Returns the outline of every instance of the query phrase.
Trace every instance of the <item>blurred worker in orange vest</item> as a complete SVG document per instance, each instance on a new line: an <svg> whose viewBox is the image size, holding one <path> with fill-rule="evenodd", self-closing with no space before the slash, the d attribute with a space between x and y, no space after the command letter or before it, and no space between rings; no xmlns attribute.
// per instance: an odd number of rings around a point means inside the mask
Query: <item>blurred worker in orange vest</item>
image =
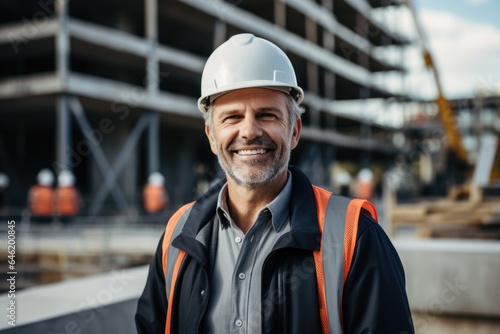
<svg viewBox="0 0 500 334"><path fill-rule="evenodd" d="M54 190L52 186L54 181L54 176L51 170L47 169L42 169L37 176L37 184L32 186L29 191L28 202L33 221L38 222L49 222L52 220L54 212Z"/></svg>
<svg viewBox="0 0 500 334"><path fill-rule="evenodd" d="M8 213L7 212L7 205L8 207L7 199L8 195L6 189L8 188L10 181L8 176L4 173L0 173L0 215Z"/></svg>
<svg viewBox="0 0 500 334"><path fill-rule="evenodd" d="M57 214L63 222L67 222L79 212L81 205L81 198L79 193L74 184L75 180L73 173L68 170L62 170L58 176L58 185L56 191L56 212Z"/></svg>
<svg viewBox="0 0 500 334"><path fill-rule="evenodd" d="M370 169L366 168L362 168L359 172L357 176L356 185L356 197L369 200L373 197L374 190L374 186L373 173Z"/></svg>
<svg viewBox="0 0 500 334"><path fill-rule="evenodd" d="M167 208L169 203L169 199L165 189L164 184L165 180L162 174L158 172L154 172L149 175L147 184L145 186L143 192L143 200L144 208L147 213L153 214L158 213Z"/></svg>
<svg viewBox="0 0 500 334"><path fill-rule="evenodd" d="M351 186L351 176L348 171L342 170L338 173L337 179L338 187L339 194L345 196L351 196L351 190L350 192Z"/></svg>

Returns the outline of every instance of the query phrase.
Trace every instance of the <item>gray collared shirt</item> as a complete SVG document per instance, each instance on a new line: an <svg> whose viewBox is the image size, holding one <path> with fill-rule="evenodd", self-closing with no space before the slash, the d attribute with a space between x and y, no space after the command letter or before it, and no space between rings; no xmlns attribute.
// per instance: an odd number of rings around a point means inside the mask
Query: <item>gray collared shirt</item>
<svg viewBox="0 0 500 334"><path fill-rule="evenodd" d="M230 216L227 204L227 184L221 189L218 199L217 213L213 223L218 224L218 240L216 249L211 249L213 273L210 285L210 298L204 322L206 333L261 333L262 314L261 293L261 277L264 261L270 253L279 237L290 230L289 217L289 206L292 189L291 172L283 189L275 199L261 210L255 222L245 235L236 225Z"/></svg>

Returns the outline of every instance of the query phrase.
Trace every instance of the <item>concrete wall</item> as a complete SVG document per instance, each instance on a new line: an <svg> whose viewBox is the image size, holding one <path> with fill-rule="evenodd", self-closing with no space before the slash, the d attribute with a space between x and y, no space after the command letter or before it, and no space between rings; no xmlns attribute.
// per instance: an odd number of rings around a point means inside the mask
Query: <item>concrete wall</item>
<svg viewBox="0 0 500 334"><path fill-rule="evenodd" d="M408 295L411 308L415 311L441 315L465 315L500 318L500 242L496 241L476 240L440 240L434 239L412 240L399 239L394 242L405 268Z"/></svg>

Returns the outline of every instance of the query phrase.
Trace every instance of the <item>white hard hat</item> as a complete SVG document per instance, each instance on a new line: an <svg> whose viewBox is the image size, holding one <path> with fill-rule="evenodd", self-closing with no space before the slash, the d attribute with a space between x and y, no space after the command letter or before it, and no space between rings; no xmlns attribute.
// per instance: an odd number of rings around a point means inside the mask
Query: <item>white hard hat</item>
<svg viewBox="0 0 500 334"><path fill-rule="evenodd" d="M0 188L3 189L7 188L9 186L10 180L8 176L4 173L0 173Z"/></svg>
<svg viewBox="0 0 500 334"><path fill-rule="evenodd" d="M148 183L155 185L163 185L165 180L165 179L161 173L157 172L154 172L150 174L148 178Z"/></svg>
<svg viewBox="0 0 500 334"><path fill-rule="evenodd" d="M360 170L358 174L358 180L362 182L371 182L373 179L373 173L370 169L366 168L364 168Z"/></svg>
<svg viewBox="0 0 500 334"><path fill-rule="evenodd" d="M303 99L304 92L298 85L293 67L287 55L273 43L248 33L233 36L214 51L208 59L203 70L201 85L201 96L198 101L198 107L201 112L206 112L209 105L218 97L232 90L255 87L261 87L283 91L293 96L299 104Z"/></svg>
<svg viewBox="0 0 500 334"><path fill-rule="evenodd" d="M73 173L68 170L64 170L60 172L58 176L58 185L61 186L73 186L74 184L75 179Z"/></svg>
<svg viewBox="0 0 500 334"><path fill-rule="evenodd" d="M47 169L43 169L38 173L37 178L38 184L46 186L50 186L53 184L54 180L54 176L51 170Z"/></svg>
<svg viewBox="0 0 500 334"><path fill-rule="evenodd" d="M350 174L346 171L343 170L339 172L337 180L340 185L347 185L351 182L351 178Z"/></svg>

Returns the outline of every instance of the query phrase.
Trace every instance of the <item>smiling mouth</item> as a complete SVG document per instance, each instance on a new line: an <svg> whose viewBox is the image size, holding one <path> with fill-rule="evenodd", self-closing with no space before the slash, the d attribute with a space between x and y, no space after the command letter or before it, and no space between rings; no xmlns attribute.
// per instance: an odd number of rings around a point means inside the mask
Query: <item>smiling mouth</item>
<svg viewBox="0 0 500 334"><path fill-rule="evenodd" d="M235 152L239 155L259 155L264 154L268 152L268 150L264 149L257 149L253 150L239 150Z"/></svg>

